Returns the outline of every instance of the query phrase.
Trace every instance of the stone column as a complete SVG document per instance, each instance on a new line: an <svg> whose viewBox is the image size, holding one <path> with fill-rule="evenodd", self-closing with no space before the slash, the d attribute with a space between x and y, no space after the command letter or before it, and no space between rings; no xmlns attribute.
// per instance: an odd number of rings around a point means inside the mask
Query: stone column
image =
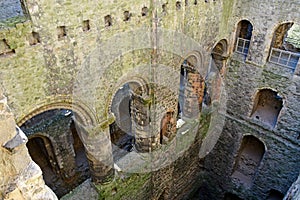
<svg viewBox="0 0 300 200"><path fill-rule="evenodd" d="M153 133L152 127L154 122L150 125L150 98L141 96L132 92L131 97L131 109L132 127L132 131L134 135L135 139L135 147L138 152L148 152L156 148L159 144L159 131L157 134Z"/></svg>
<svg viewBox="0 0 300 200"><path fill-rule="evenodd" d="M96 127L85 127L75 122L80 137L84 145L87 156L89 162L92 179L93 182L98 183L102 183L110 181L114 174L113 166L113 162L112 149L109 131L108 125L109 124L107 121L101 124Z"/></svg>

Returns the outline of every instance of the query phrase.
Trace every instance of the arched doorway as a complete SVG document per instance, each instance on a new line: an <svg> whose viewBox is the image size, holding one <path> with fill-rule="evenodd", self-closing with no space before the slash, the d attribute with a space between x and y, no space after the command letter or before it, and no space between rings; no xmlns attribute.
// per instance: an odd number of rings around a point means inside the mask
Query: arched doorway
<svg viewBox="0 0 300 200"><path fill-rule="evenodd" d="M90 176L88 161L85 153L85 149L80 137L80 133L77 132L76 123L73 118L74 114L71 110L63 109L53 109L41 113L29 119L20 127L29 139L27 146L32 159L39 165L42 170L44 179L47 185L55 192L58 197L65 195L85 180Z"/></svg>

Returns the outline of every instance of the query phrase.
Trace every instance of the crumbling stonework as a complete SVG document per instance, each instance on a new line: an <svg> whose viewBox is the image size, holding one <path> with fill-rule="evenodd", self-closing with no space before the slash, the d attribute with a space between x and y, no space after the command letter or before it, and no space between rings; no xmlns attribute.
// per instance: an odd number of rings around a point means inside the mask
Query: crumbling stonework
<svg viewBox="0 0 300 200"><path fill-rule="evenodd" d="M23 132L22 134L20 129L16 129L16 126L13 115L9 109L7 105L7 99L3 95L1 91L0 94L1 98L0 103L1 107L0 114L1 118L0 123L1 130L0 131L1 139L0 140L1 144L0 155L0 173L1 177L0 194L0 198L9 200L10 199L48 199L50 200L57 199L56 195L46 186L42 176L42 172L38 165L32 161L28 153L28 151L25 145L27 141L26 137Z"/></svg>

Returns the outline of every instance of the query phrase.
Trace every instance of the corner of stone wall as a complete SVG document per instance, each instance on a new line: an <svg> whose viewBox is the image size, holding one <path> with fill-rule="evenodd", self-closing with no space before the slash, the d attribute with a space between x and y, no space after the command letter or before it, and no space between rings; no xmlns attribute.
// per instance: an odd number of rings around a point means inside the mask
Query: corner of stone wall
<svg viewBox="0 0 300 200"><path fill-rule="evenodd" d="M21 200L23 199L38 200L42 199L47 200L56 200L57 198L53 191L46 186L42 176L42 172L38 165L32 161L26 147L27 137L20 133L20 129L16 129L16 125L13 114L11 113L7 104L6 98L0 89L0 145L1 143L0 152L0 199L10 200L15 199Z"/></svg>

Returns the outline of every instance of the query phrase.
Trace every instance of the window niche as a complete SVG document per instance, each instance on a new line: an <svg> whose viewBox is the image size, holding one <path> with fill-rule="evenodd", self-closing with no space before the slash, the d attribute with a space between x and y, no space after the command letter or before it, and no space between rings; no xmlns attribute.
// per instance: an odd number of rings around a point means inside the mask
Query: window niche
<svg viewBox="0 0 300 200"><path fill-rule="evenodd" d="M63 38L67 36L67 34L66 27L64 26L58 26L57 28L57 32L58 40L62 40Z"/></svg>
<svg viewBox="0 0 300 200"><path fill-rule="evenodd" d="M264 155L265 151L265 147L263 143L257 138L251 135L248 135L243 137L242 142L240 146L233 170L232 177L232 178L236 180L240 183L248 187L250 187L258 170L258 168Z"/></svg>
<svg viewBox="0 0 300 200"><path fill-rule="evenodd" d="M149 9L145 6L142 8L141 15L144 16L148 16Z"/></svg>
<svg viewBox="0 0 300 200"><path fill-rule="evenodd" d="M181 3L182 2L178 1L176 3L176 10L180 10L181 8Z"/></svg>
<svg viewBox="0 0 300 200"><path fill-rule="evenodd" d="M250 22L246 20L243 20L239 22L237 27L236 38L235 52L236 52L245 56L245 59L247 55L249 50L253 27L251 23Z"/></svg>
<svg viewBox="0 0 300 200"><path fill-rule="evenodd" d="M253 109L250 117L260 121L265 124L270 126L270 127L274 128L277 122L278 116L283 106L283 102L282 97L281 97L274 91L270 89L262 89L257 92L254 102L254 104Z"/></svg>
<svg viewBox="0 0 300 200"><path fill-rule="evenodd" d="M84 32L86 32L90 30L90 20L84 20L82 24L82 28Z"/></svg>
<svg viewBox="0 0 300 200"><path fill-rule="evenodd" d="M108 27L112 26L112 19L111 15L106 15L104 18L105 26Z"/></svg>
<svg viewBox="0 0 300 200"><path fill-rule="evenodd" d="M29 37L29 44L32 46L37 44L40 43L40 37L38 33L36 32L32 32Z"/></svg>
<svg viewBox="0 0 300 200"><path fill-rule="evenodd" d="M123 21L129 21L132 15L129 11L124 11L124 14L123 12L124 17Z"/></svg>

